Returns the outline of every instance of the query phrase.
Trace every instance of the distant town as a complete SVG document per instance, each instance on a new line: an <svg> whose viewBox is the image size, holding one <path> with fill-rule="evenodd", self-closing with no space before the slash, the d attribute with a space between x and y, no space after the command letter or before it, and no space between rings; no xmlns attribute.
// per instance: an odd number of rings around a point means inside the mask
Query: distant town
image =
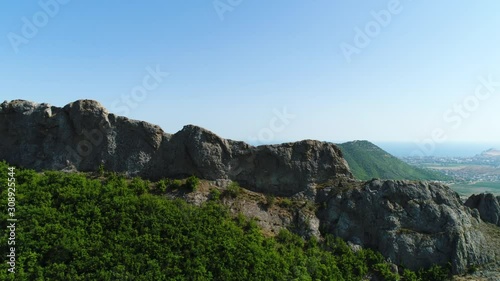
<svg viewBox="0 0 500 281"><path fill-rule="evenodd" d="M441 172L451 178L447 183L459 191L459 193L466 194L481 192L492 192L498 194L500 193L500 150L495 149L491 149L472 157L444 157L438 156L417 157L413 156L399 158L410 164L416 166Z"/></svg>
<svg viewBox="0 0 500 281"><path fill-rule="evenodd" d="M422 157L403 157L402 160L412 165L439 171L452 178L453 182L466 182L470 183L477 182L500 182L500 150L492 149L472 157L438 157L434 156Z"/></svg>

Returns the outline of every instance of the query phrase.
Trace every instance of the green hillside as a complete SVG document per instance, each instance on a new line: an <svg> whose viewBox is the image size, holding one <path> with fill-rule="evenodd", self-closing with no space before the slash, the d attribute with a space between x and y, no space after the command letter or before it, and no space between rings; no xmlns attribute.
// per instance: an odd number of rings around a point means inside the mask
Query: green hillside
<svg viewBox="0 0 500 281"><path fill-rule="evenodd" d="M440 173L412 166L402 161L388 153L372 143L367 141L353 141L338 145L342 151L349 165L354 176L359 179L364 180L368 180L374 178L402 180L447 180L448 178L444 175Z"/></svg>
<svg viewBox="0 0 500 281"><path fill-rule="evenodd" d="M446 275L446 271L438 267L416 273L407 270L401 275L391 272L390 266L379 253L366 249L354 253L343 240L326 235L323 242L316 239L305 240L284 229L275 237L264 236L254 220L241 216L232 216L229 210L217 197L199 207L190 205L179 199L173 200L163 196L164 188L185 188L187 192L196 192L199 181L192 177L185 184L166 187L163 181L154 183L138 178L131 179L112 173L96 178L80 173L67 173L47 171L41 174L29 170L9 169L5 162L0 162L0 204L4 206L15 206L15 218L19 218L19 222L11 223L6 208L0 214L1 239L0 250L5 256L9 253L10 263L3 262L0 266L0 280L234 280L365 280L365 276L374 276L380 280L442 280Z"/></svg>

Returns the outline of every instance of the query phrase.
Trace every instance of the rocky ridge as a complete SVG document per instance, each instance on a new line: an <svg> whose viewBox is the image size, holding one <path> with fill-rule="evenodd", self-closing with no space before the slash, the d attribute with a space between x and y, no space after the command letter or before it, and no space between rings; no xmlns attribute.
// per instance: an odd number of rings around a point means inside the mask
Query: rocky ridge
<svg viewBox="0 0 500 281"><path fill-rule="evenodd" d="M437 183L411 181L377 180L372 180L344 190L332 189L325 208L318 214L325 230L354 244L377 249L392 262L410 268L425 268L437 264L451 264L453 273L461 273L477 264L488 264L498 259L499 252L489 248L489 236L482 233L480 227L483 223L479 218L479 213L464 206L458 195L448 187Z"/></svg>
<svg viewBox="0 0 500 281"><path fill-rule="evenodd" d="M214 182L236 181L253 192L289 197L320 206L313 214L300 210L291 215L267 210L258 204L231 202L240 211L261 218L261 225L283 223L283 228L296 223L298 232L307 236L328 232L343 238L355 246L374 247L394 263L413 269L436 264L445 265L450 263L454 273L463 273L473 266L496 264L500 259L500 250L489 242L500 236L500 228L487 227L483 220L494 223L487 214L492 207L486 199L471 201L470 208L463 205L456 193L446 186L440 184L421 182L372 180L367 182L359 182L354 179L338 147L331 143L308 140L299 142L255 147L242 142L223 139L208 130L190 125L175 134L167 134L158 126L111 114L96 101L86 100L75 101L61 108L22 100L16 100L0 104L0 159L15 165L38 170L95 171L102 165L106 170L120 172L153 180L169 177L183 177L193 175Z"/></svg>
<svg viewBox="0 0 500 281"><path fill-rule="evenodd" d="M167 134L158 126L108 113L97 101L81 100L69 104L62 108L20 100L2 103L0 107L0 158L13 164L38 170L51 169L72 169L80 171L96 171L101 164L108 170L125 173L154 180L167 177L180 177L192 175L208 180L227 179L236 181L254 191L265 192L277 195L290 196L302 191L303 187L313 182L324 182L331 178L341 177L352 178L350 170L339 149L331 143L308 140L295 143L255 147L242 142L223 139L208 130L191 125L186 126L176 134Z"/></svg>

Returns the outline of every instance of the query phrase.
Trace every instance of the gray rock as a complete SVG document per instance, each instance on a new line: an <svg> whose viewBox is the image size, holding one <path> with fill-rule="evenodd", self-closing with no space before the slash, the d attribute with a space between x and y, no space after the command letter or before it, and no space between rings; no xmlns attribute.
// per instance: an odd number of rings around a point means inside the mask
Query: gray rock
<svg viewBox="0 0 500 281"><path fill-rule="evenodd" d="M480 221L473 217L471 210L462 206L459 196L448 187L434 183L402 181L387 181L373 180L357 187L342 191L332 190L326 209L319 214L323 229L354 244L379 250L383 255L394 263L412 269L426 268L436 264L445 266L451 262L453 273L462 273L470 266L474 264L485 264L495 259L494 254L488 251L487 240L479 229Z"/></svg>
<svg viewBox="0 0 500 281"><path fill-rule="evenodd" d="M148 123L115 116L111 114L97 102L88 100L80 100L69 104L62 108L52 107L46 104L38 104L21 100L16 100L9 103L4 102L0 108L0 158L8 161L13 164L38 170L51 169L75 169L81 171L95 171L103 163L108 170L127 173L131 175L142 175L148 167L153 154L159 150L159 146L163 139L170 138L158 127Z"/></svg>
<svg viewBox="0 0 500 281"><path fill-rule="evenodd" d="M500 197L495 197L491 194L486 194L482 193L484 194L474 195L470 196L466 202L465 205L473 209L478 209L480 216L483 221L491 223L500 226Z"/></svg>
<svg viewBox="0 0 500 281"><path fill-rule="evenodd" d="M12 164L39 170L50 169L63 170L96 171L102 163L107 170L126 173L132 176L140 176L154 180L167 177L182 177L193 175L209 180L233 180L252 190L277 195L290 196L303 191L313 182L324 182L337 177L353 178L349 168L340 151L334 144L310 140L294 143L254 147L242 142L223 139L207 130L190 124L174 135L167 134L159 127L145 122L133 120L111 114L96 101L80 100L69 104L62 108L20 100L2 103L0 110L0 159L6 160Z"/></svg>

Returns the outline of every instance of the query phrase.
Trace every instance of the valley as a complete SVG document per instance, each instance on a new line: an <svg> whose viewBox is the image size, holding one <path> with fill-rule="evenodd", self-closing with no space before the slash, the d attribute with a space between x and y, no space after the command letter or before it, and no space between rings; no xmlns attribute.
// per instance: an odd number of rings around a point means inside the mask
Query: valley
<svg viewBox="0 0 500 281"><path fill-rule="evenodd" d="M492 193L496 195L500 195L500 151L495 149L490 149L471 157L446 157L442 156L414 157L403 157L400 159L411 165L440 172L450 178L446 183L461 195L466 197L472 194L485 192Z"/></svg>

